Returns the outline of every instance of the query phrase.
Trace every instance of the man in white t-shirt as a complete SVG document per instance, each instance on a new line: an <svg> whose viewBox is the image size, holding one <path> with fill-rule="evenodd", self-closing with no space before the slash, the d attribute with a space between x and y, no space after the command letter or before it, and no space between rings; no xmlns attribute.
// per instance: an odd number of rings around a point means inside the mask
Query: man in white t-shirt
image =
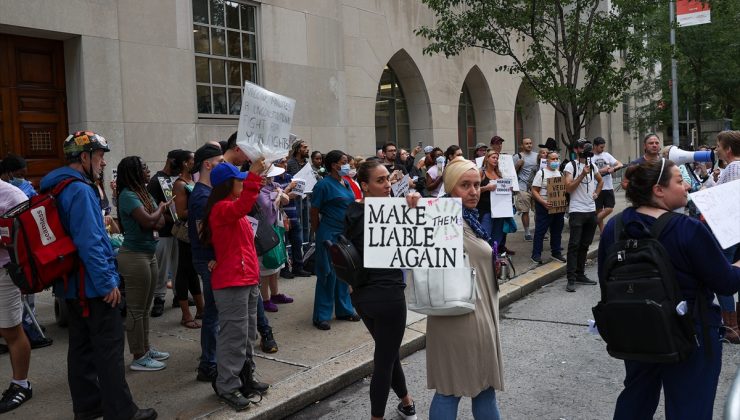
<svg viewBox="0 0 740 420"><path fill-rule="evenodd" d="M549 151L546 158L547 162L546 167L538 171L534 176L532 182L531 191L535 207L535 231L533 240L532 261L538 264L543 264L541 256L543 249L544 237L548 230L550 231L550 247L552 258L560 262L565 263L566 261L562 254L561 236L564 225L564 212L550 214L549 210L552 206L548 200L547 191L548 179L562 176L559 170L560 163L557 151Z"/></svg>
<svg viewBox="0 0 740 420"><path fill-rule="evenodd" d="M530 190L530 183L532 176L539 168L539 157L538 153L533 151L533 141L529 138L523 138L521 144L521 151L513 156L514 165L517 173L519 186L519 191L516 196L515 205L518 213L520 213L526 241L531 241L532 237L529 226L529 215L532 205L532 200Z"/></svg>
<svg viewBox="0 0 740 420"><path fill-rule="evenodd" d="M566 184L566 191L570 194L569 213L569 221L570 233L567 256L567 292L574 292L576 283L592 285L598 284L586 276L584 271L588 249L593 240L597 225L595 200L598 196L603 186L603 179L592 163L591 144L587 139L579 139L574 146L574 152L578 154L578 159L567 163L563 170Z"/></svg>
<svg viewBox="0 0 740 420"><path fill-rule="evenodd" d="M623 167L623 164L615 158L609 153L605 151L605 145L606 141L601 137L595 137L593 144L593 154L592 162L601 175L604 181L603 187L599 195L595 201L597 214L597 221L600 232L603 231L604 221L612 212L615 206L615 197L613 185L612 174Z"/></svg>

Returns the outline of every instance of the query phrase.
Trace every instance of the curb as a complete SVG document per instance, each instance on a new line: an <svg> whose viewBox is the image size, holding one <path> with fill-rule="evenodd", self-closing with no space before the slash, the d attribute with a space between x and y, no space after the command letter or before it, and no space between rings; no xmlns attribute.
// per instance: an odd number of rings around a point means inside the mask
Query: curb
<svg viewBox="0 0 740 420"><path fill-rule="evenodd" d="M270 389L268 399L242 413L236 413L227 405L197 418L203 419L222 419L247 418L257 420L268 420L287 417L318 401L335 393L372 373L374 345L371 341L326 361L322 364L295 374L273 385ZM499 307L502 309L542 287L555 281L566 273L566 264L553 261L533 269L500 286ZM426 317L407 326L400 352L402 358L426 347ZM595 258L598 251L598 244L589 248L587 259Z"/></svg>

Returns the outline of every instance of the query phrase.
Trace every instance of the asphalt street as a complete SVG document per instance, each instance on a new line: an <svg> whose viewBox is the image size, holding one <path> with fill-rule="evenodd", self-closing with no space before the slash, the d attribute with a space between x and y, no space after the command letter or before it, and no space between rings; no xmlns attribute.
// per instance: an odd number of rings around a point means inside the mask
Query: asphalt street
<svg viewBox="0 0 740 420"><path fill-rule="evenodd" d="M592 318L591 308L599 299L599 287L580 285L575 293L564 292L565 279L562 278L502 310L501 330L505 377L505 390L496 394L503 419L568 419L611 419L616 399L621 390L624 371L622 361L608 357L602 338L587 333L587 321ZM369 390L370 378L366 377L325 400L320 401L288 418L294 420L370 419ZM433 391L426 389L426 351L420 351L402 360L409 390L415 400L420 420L427 418ZM722 418L724 402L740 361L740 346L723 344L723 365L715 403L714 418ZM458 419L472 419L470 399L463 398L459 408ZM398 400L391 391L385 415L386 419L398 418L395 410ZM597 279L595 266L589 265L587 276ZM665 419L662 402L654 418Z"/></svg>

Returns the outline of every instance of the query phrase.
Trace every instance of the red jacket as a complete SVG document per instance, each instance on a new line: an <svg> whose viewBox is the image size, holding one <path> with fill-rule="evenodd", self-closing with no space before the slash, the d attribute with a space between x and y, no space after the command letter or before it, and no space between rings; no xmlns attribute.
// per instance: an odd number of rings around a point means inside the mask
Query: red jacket
<svg viewBox="0 0 740 420"><path fill-rule="evenodd" d="M244 188L239 198L235 200L225 199L215 204L211 210L209 220L212 236L212 241L217 263L211 274L211 285L212 289L255 285L259 283L259 266L254 243L254 232L246 216L251 210L257 199L261 186L259 176L249 173L243 184Z"/></svg>

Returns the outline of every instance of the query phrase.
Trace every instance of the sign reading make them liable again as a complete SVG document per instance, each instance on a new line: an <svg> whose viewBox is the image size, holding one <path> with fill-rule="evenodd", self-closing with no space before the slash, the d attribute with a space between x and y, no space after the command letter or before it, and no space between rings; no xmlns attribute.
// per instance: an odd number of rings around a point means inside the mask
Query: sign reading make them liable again
<svg viewBox="0 0 740 420"><path fill-rule="evenodd" d="M366 198L364 217L364 266L370 268L429 268L438 269L463 267L463 224L461 199L457 198L422 198L415 209L408 207L405 198Z"/></svg>
<svg viewBox="0 0 740 420"><path fill-rule="evenodd" d="M290 133L295 105L295 100L270 91L249 82L245 82L239 123L237 133L237 143L245 152L252 161L263 157L269 162L288 156L290 145Z"/></svg>

